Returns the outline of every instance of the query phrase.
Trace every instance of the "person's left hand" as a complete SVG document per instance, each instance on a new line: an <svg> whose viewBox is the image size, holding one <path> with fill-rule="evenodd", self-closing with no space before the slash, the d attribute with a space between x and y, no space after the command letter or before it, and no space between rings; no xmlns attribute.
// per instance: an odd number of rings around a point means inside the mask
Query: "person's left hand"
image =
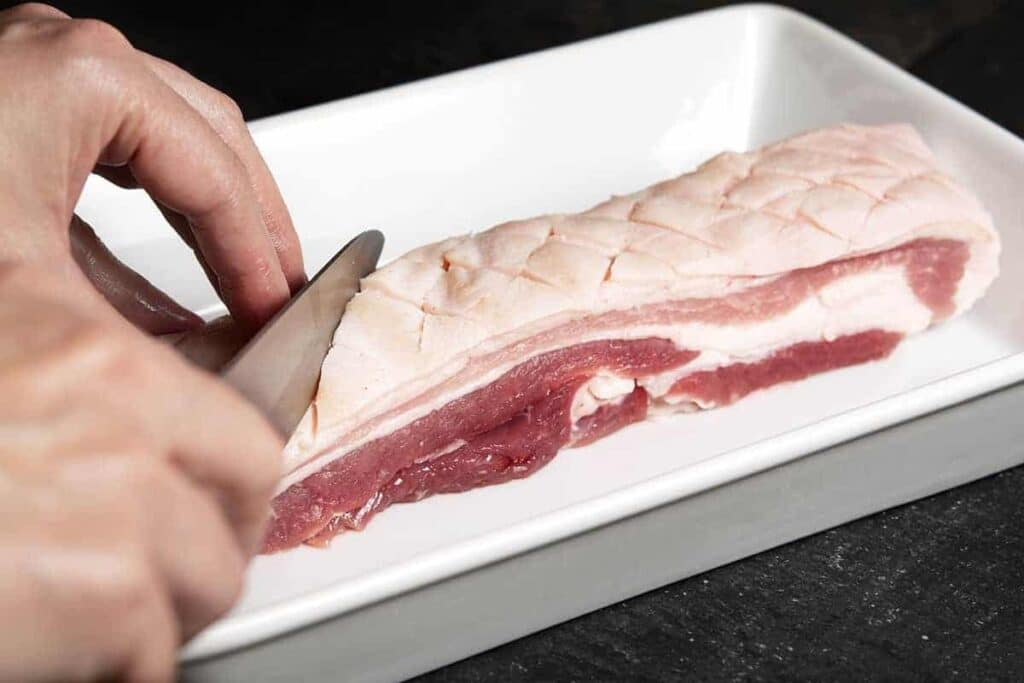
<svg viewBox="0 0 1024 683"><path fill-rule="evenodd" d="M235 319L249 332L261 326L305 281L300 245L278 188L249 134L239 109L231 99L171 64L135 49L115 28L98 21L73 19L51 7L31 3L0 12L0 262L43 265L65 276L72 287L83 273L117 310L143 330L159 335L194 328L202 322L115 258L73 212L88 174L97 173L125 187L141 187L152 197L175 230L192 249Z"/></svg>

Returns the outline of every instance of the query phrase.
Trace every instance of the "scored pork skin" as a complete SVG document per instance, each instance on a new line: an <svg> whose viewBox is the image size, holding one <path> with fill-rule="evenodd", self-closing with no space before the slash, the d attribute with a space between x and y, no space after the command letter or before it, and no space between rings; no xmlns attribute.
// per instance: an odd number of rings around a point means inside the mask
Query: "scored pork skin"
<svg viewBox="0 0 1024 683"><path fill-rule="evenodd" d="M526 360L562 348L599 340L665 339L689 355L675 367L632 377L597 372L603 385L622 385L614 392L583 381L572 403L570 425L624 402L638 384L661 407L708 407L722 403L693 388L696 377L733 377L741 367L773 368L807 344L852 338L874 329L891 333L875 350L851 354L848 364L882 356L902 337L970 307L996 275L999 241L987 214L974 197L942 172L919 136L907 125L871 127L840 126L813 132L746 154L724 153L690 173L575 215L557 215L507 223L478 234L454 238L413 251L367 277L338 328L313 407L287 447L281 491L374 442L495 381ZM394 480L395 457L371 489ZM769 371L781 381L806 375ZM714 396L735 395L718 387Z"/></svg>

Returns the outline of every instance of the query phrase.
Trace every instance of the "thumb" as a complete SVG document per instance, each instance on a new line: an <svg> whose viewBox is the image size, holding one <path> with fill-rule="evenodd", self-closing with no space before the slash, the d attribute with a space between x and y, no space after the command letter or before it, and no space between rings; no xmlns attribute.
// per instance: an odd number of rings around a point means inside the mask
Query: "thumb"
<svg viewBox="0 0 1024 683"><path fill-rule="evenodd" d="M70 227L71 254L79 267L93 285L121 315L138 327L152 334L165 334L190 330L203 324L201 318L179 304L117 258L101 241L92 228L75 214L72 219Z"/></svg>

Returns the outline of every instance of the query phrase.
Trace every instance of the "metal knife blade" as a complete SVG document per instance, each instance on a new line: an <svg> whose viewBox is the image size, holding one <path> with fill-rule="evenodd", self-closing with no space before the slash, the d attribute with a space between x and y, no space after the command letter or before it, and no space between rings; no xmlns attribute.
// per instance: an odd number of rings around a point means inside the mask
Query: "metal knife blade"
<svg viewBox="0 0 1024 683"><path fill-rule="evenodd" d="M370 230L360 234L339 251L302 290L298 293L253 337L223 369L222 377L258 407L284 436L290 435L309 406L317 387L322 363L329 349L334 332L349 301L358 290L360 280L375 269L385 240L381 232Z"/></svg>

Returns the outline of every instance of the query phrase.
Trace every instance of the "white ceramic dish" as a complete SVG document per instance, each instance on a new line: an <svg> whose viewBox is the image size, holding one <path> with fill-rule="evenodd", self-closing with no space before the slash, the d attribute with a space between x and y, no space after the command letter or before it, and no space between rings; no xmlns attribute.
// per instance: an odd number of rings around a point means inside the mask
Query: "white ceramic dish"
<svg viewBox="0 0 1024 683"><path fill-rule="evenodd" d="M588 448L566 452L529 480L389 509L363 533L339 536L328 550L301 549L255 560L241 604L189 645L186 658L212 655L324 619L760 471L820 448L1024 379L1024 273L1012 266L1024 245L1024 215L1018 185L1024 174L1024 142L831 30L796 13L768 6L743 6L687 17L260 121L253 129L292 209L312 271L360 228L379 227L387 236L385 260L427 241L539 212L575 210L681 172L721 149L744 149L809 128L846 120L861 122L908 121L916 125L946 164L983 198L1004 238L1004 273L973 313L905 344L886 362L837 372L752 397L727 409L634 426ZM97 180L90 185L79 209L124 258L196 309L210 311L215 299L200 272L141 194L128 196Z"/></svg>

